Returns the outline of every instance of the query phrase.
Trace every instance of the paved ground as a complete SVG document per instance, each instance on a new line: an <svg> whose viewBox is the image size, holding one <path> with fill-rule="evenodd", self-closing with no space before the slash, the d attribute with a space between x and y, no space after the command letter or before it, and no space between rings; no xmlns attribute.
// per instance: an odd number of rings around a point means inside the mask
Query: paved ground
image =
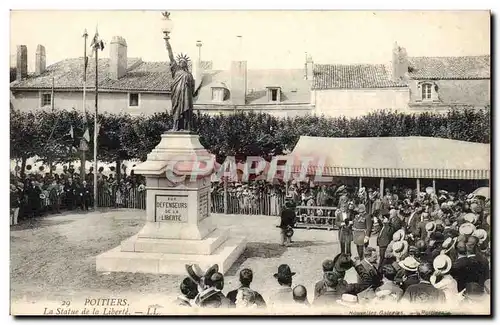
<svg viewBox="0 0 500 325"><path fill-rule="evenodd" d="M105 295L116 294L147 293L174 296L178 293L179 276L120 273L104 274L95 272L95 256L103 252L119 245L121 241L137 233L145 223L145 210L108 210L100 213L68 214L46 217L33 224L11 227L11 296L14 301L19 300L33 302L42 299L53 300L68 299L97 294ZM297 274L294 280L297 284L305 284L309 291L321 276L321 264L324 259L333 257L337 252L336 235L335 231L296 229L294 238L295 242L291 247L286 248L279 245L279 229L275 227L280 219L267 216L213 215L215 222L219 227L230 228L232 233L247 237L248 243L246 251L236 262L226 275L226 288L231 289L238 285L238 271L245 267L252 268L255 273L254 288L263 292L275 285L273 274L280 263L288 263Z"/></svg>
<svg viewBox="0 0 500 325"><path fill-rule="evenodd" d="M11 227L11 288L12 312L15 314L28 312L38 314L44 311L45 306L60 306L62 301L70 301L81 306L86 298L128 298L131 304L141 301L169 302L177 295L181 276L123 273L98 273L95 269L95 256L119 245L121 241L137 233L145 223L145 210L109 210L98 213L92 212L85 214L68 214L47 217L29 226L21 225ZM230 228L233 234L246 236L248 240L247 248L226 275L224 293L238 286L238 273L241 268L248 267L254 270L254 281L252 287L265 295L278 285L273 277L279 264L288 263L297 274L294 278L294 283L306 285L311 300L314 283L322 277L321 265L323 260L335 256L339 251L335 231L296 229L294 238L295 242L291 247L286 248L279 245L279 229L275 227L279 223L279 218L266 216L213 215L215 223L220 227ZM347 281L356 282L354 270L346 275Z"/></svg>

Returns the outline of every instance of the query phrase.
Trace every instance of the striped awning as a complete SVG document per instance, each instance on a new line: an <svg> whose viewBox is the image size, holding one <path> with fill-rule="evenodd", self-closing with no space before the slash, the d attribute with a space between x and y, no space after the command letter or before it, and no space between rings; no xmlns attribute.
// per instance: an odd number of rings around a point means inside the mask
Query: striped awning
<svg viewBox="0 0 500 325"><path fill-rule="evenodd" d="M284 156L293 161L292 173L301 173L301 160L312 157L314 162L309 164L307 171L308 176L317 175L321 168L322 176L335 176L358 177L429 179L484 180L490 179L490 148L489 144L467 142L448 139L425 137L392 137L362 138L327 138L302 136L290 155Z"/></svg>
<svg viewBox="0 0 500 325"><path fill-rule="evenodd" d="M490 179L490 171L481 169L464 170L456 169L427 169L405 168L360 168L338 167L324 166L326 167L314 166L309 166L307 170L307 175L320 175L316 173L320 171L322 176L353 177L365 177L388 178L408 178L415 179L419 178L426 179L456 179L471 180ZM300 173L301 169L301 165L294 165L292 169L292 173Z"/></svg>

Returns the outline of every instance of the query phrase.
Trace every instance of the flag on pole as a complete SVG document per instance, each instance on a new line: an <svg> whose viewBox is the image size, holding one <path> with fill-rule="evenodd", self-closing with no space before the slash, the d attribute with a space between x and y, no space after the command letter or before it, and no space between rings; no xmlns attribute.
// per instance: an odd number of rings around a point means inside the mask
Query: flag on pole
<svg viewBox="0 0 500 325"><path fill-rule="evenodd" d="M93 38L90 46L95 50L98 49L102 51L103 49L104 51L104 43L99 37L99 35L96 27L96 32L94 37Z"/></svg>
<svg viewBox="0 0 500 325"><path fill-rule="evenodd" d="M84 139L88 142L90 142L90 137L88 127L85 131L84 135L83 136Z"/></svg>
<svg viewBox="0 0 500 325"><path fill-rule="evenodd" d="M70 131L67 133L71 136L72 140L74 137L74 133L72 125L71 124Z"/></svg>

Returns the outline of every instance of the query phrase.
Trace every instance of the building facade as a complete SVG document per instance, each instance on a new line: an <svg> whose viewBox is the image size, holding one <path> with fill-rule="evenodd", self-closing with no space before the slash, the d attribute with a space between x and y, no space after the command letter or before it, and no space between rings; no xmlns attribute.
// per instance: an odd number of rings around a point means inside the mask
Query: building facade
<svg viewBox="0 0 500 325"><path fill-rule="evenodd" d="M310 56L306 56L305 65L303 69L247 69L247 62L241 56L234 59L226 70L214 70L210 61L201 61L201 48L191 67L199 90L193 106L195 110L210 114L232 114L236 112L263 112L282 117L304 116L310 114L355 117L379 110L389 110L412 113L429 111L444 112L451 106L466 106L482 108L490 104L490 56L458 57L408 57L405 49L395 44L389 64L359 64L349 65L327 64L315 64ZM147 115L171 110L170 92L171 76L169 62L144 62L139 58L127 58L127 44L124 38L115 35L109 45L110 59L98 59L99 111L118 114ZM22 45L17 48L16 69L16 80L11 83L11 107L22 110L45 109L75 109L83 112L83 84L84 58L66 59L46 67L46 49L41 45L37 46L35 72L28 75L27 66L27 47ZM95 63L88 61L85 109L92 112L95 106Z"/></svg>

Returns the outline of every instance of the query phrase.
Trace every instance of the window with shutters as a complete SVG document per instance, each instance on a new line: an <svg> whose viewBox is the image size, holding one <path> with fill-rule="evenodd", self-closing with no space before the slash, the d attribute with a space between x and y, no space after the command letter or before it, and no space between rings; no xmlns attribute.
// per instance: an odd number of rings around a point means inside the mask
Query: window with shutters
<svg viewBox="0 0 500 325"><path fill-rule="evenodd" d="M217 102L222 102L224 101L225 89L221 87L213 87L212 90L212 101Z"/></svg>
<svg viewBox="0 0 500 325"><path fill-rule="evenodd" d="M269 87L267 88L268 94L268 101L271 102L279 102L281 101L280 97L281 93L281 91L279 87Z"/></svg>
<svg viewBox="0 0 500 325"><path fill-rule="evenodd" d="M129 97L128 106L132 108L136 108L139 107L139 100L140 94L138 93L128 93Z"/></svg>
<svg viewBox="0 0 500 325"><path fill-rule="evenodd" d="M430 100L432 99L432 95L433 85L429 83L426 83L421 85L422 91L422 100Z"/></svg>
<svg viewBox="0 0 500 325"><path fill-rule="evenodd" d="M41 107L50 106L52 105L52 94L50 93L42 93L40 99L41 103Z"/></svg>

